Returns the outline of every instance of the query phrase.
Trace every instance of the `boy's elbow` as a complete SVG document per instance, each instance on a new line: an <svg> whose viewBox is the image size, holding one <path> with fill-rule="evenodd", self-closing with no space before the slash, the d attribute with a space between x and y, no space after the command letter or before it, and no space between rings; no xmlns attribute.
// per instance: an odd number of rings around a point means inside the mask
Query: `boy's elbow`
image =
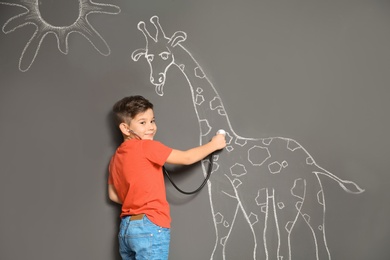
<svg viewBox="0 0 390 260"><path fill-rule="evenodd" d="M109 194L109 198L110 200L115 202L115 196L110 193Z"/></svg>
<svg viewBox="0 0 390 260"><path fill-rule="evenodd" d="M118 195L113 185L109 185L108 188L108 196L110 200L117 203L122 204L121 200L120 200Z"/></svg>
<svg viewBox="0 0 390 260"><path fill-rule="evenodd" d="M119 204L123 204L122 203L118 197L117 196L109 195L109 199L114 202Z"/></svg>

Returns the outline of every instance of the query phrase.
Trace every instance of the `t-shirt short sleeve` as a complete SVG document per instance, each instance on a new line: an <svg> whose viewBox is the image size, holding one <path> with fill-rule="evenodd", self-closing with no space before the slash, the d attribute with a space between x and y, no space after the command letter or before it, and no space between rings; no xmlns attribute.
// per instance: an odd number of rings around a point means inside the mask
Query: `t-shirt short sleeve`
<svg viewBox="0 0 390 260"><path fill-rule="evenodd" d="M173 149L157 141L149 140L145 140L143 143L142 147L146 158L150 161L158 165L163 166L166 161L172 150Z"/></svg>

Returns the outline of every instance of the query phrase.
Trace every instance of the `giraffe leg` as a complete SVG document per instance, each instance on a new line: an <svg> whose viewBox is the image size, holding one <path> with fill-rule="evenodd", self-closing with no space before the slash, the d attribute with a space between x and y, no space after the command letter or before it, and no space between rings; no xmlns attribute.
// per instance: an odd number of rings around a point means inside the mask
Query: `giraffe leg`
<svg viewBox="0 0 390 260"><path fill-rule="evenodd" d="M299 217L299 213L296 207L301 204L298 198L287 195L286 194L285 190L281 191L276 189L267 188L267 208L264 223L265 223L263 235L265 251L266 255L265 259L274 260L291 260L291 231Z"/></svg>
<svg viewBox="0 0 390 260"><path fill-rule="evenodd" d="M266 255L266 259L270 259L282 260L279 257L280 233L280 232L277 220L277 213L275 203L275 189L267 189L267 210L264 223L265 223L264 231L263 235Z"/></svg>
<svg viewBox="0 0 390 260"><path fill-rule="evenodd" d="M212 260L226 260L225 252L226 244L228 240L238 212L239 206L237 200L232 197L229 199L226 198L227 195L217 191L211 191L212 195L211 200L211 204L214 224L215 226L216 238L214 248L210 258ZM228 199L229 203L226 203Z"/></svg>
<svg viewBox="0 0 390 260"><path fill-rule="evenodd" d="M267 245L267 241L266 239L273 235L274 230L273 225L268 222L267 219L271 221L272 223L272 218L268 219L268 212L271 211L272 213L272 207L269 205L272 204L272 198L268 196L268 188L261 188L254 194L251 189L241 188L236 189L239 200L239 204L252 233L254 241L253 256L253 260L260 259L272 260L273 258L268 258ZM267 230L267 224L270 224L269 228Z"/></svg>
<svg viewBox="0 0 390 260"><path fill-rule="evenodd" d="M278 229L279 237L277 253L277 260L289 260L293 259L291 251L291 233L298 220L300 216L300 209L302 206L306 192L306 181L299 178L294 181L293 187L290 189L280 188L275 191L275 218L277 223L276 225Z"/></svg>
<svg viewBox="0 0 390 260"><path fill-rule="evenodd" d="M318 185L313 185L312 187L308 187L308 191L312 194L316 194L316 198L309 203L303 203L302 207L300 211L300 216L304 219L305 223L309 226L313 239L315 247L316 260L330 260L331 258L325 235L325 200L320 180L318 178Z"/></svg>

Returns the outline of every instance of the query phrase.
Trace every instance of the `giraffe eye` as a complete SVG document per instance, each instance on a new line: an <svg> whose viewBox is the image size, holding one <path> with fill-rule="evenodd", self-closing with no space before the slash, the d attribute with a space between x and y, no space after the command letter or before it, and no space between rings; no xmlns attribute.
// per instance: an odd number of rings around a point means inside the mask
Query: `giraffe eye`
<svg viewBox="0 0 390 260"><path fill-rule="evenodd" d="M146 59L150 62L152 62L154 58L154 55L152 54L148 54L150 55L146 55Z"/></svg>
<svg viewBox="0 0 390 260"><path fill-rule="evenodd" d="M163 60L167 60L170 54L169 52L162 52L161 54L160 52L160 56Z"/></svg>

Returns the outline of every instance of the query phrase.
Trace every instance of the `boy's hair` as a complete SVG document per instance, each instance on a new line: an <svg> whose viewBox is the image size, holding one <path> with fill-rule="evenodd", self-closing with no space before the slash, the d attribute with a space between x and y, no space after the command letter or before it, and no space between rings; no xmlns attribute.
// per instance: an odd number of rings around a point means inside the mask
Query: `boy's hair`
<svg viewBox="0 0 390 260"><path fill-rule="evenodd" d="M122 99L115 103L113 107L113 111L115 115L115 119L118 126L122 123L130 123L130 120L134 118L137 114L142 113L149 109L153 109L153 104L148 100L142 96L138 95L134 95L136 96L132 96L126 97Z"/></svg>

